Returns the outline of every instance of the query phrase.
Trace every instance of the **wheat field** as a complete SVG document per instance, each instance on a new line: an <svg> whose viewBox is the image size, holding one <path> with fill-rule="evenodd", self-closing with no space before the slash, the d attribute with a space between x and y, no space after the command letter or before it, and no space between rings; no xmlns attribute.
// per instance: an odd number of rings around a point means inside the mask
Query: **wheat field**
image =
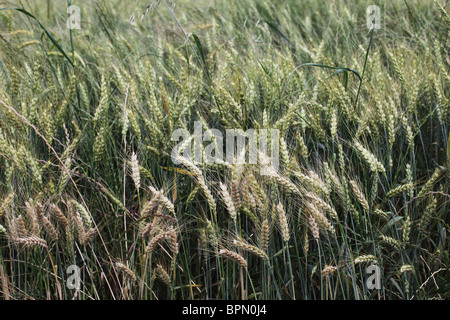
<svg viewBox="0 0 450 320"><path fill-rule="evenodd" d="M450 299L449 217L450 145L448 124L450 117L450 3L446 0L363 1L185 0L85 0L27 0L0 5L0 299L124 299L167 300L240 299L244 300L339 299ZM239 162L238 156L211 163L203 160L211 146L223 149L214 133L230 130L280 133L268 146L279 146L279 168L264 171L265 161ZM183 154L172 155L178 143L172 136L180 129L191 134L181 147L200 154L200 162ZM379 25L369 28L368 6L378 5ZM209 139L198 140L194 133L196 124Z"/></svg>

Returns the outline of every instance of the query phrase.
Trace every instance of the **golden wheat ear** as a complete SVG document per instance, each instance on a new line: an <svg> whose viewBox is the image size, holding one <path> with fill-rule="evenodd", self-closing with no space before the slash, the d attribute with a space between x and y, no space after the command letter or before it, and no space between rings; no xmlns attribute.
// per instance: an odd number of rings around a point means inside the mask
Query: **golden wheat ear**
<svg viewBox="0 0 450 320"><path fill-rule="evenodd" d="M52 212L54 216L58 221L64 229L67 228L68 224L68 220L67 218L62 211L57 205L53 204L52 203L51 208Z"/></svg>
<svg viewBox="0 0 450 320"><path fill-rule="evenodd" d="M33 248L36 247L40 247L47 248L47 242L43 239L39 237L35 236L29 236L27 237L14 239L14 241L24 246L25 247L29 247Z"/></svg>
<svg viewBox="0 0 450 320"><path fill-rule="evenodd" d="M123 274L125 278L132 280L134 282L138 281L137 280L137 278L134 272L128 267L124 264L120 262L117 262L114 264L118 271Z"/></svg>
<svg viewBox="0 0 450 320"><path fill-rule="evenodd" d="M172 285L172 282L170 277L168 273L164 267L160 264L157 264L155 271L158 278L165 284L169 287L173 286Z"/></svg>
<svg viewBox="0 0 450 320"><path fill-rule="evenodd" d="M243 250L253 254L259 257L265 261L269 261L269 259L266 253L261 249L255 246L249 244L239 239L235 239L234 241L233 239L233 245Z"/></svg>
<svg viewBox="0 0 450 320"><path fill-rule="evenodd" d="M169 237L169 232L165 231L167 232L162 232L152 238L146 248L146 253L149 254L153 252L157 245L163 241L165 239Z"/></svg>

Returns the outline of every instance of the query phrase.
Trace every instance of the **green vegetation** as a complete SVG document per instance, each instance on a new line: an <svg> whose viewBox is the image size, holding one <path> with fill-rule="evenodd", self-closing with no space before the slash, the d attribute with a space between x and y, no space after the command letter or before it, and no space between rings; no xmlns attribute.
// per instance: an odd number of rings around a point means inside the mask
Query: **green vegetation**
<svg viewBox="0 0 450 320"><path fill-rule="evenodd" d="M450 108L450 20L445 0L412 0L380 2L381 29L368 30L366 18L367 1L268 1L183 1L122 0L58 1L26 0L13 5L0 5L0 26L0 299L450 299L449 215L450 143L448 131ZM170 154L178 142L170 140L174 130L182 128L194 133L194 121L201 121L205 133L212 129L278 129L280 133L280 169L261 176L262 164L194 163L183 157L177 165ZM67 6L73 3L81 8L81 29L67 29ZM375 263L381 270L381 289L368 289L366 268ZM74 280L71 264L80 267L81 282L77 291ZM191 145L204 151L211 142Z"/></svg>

